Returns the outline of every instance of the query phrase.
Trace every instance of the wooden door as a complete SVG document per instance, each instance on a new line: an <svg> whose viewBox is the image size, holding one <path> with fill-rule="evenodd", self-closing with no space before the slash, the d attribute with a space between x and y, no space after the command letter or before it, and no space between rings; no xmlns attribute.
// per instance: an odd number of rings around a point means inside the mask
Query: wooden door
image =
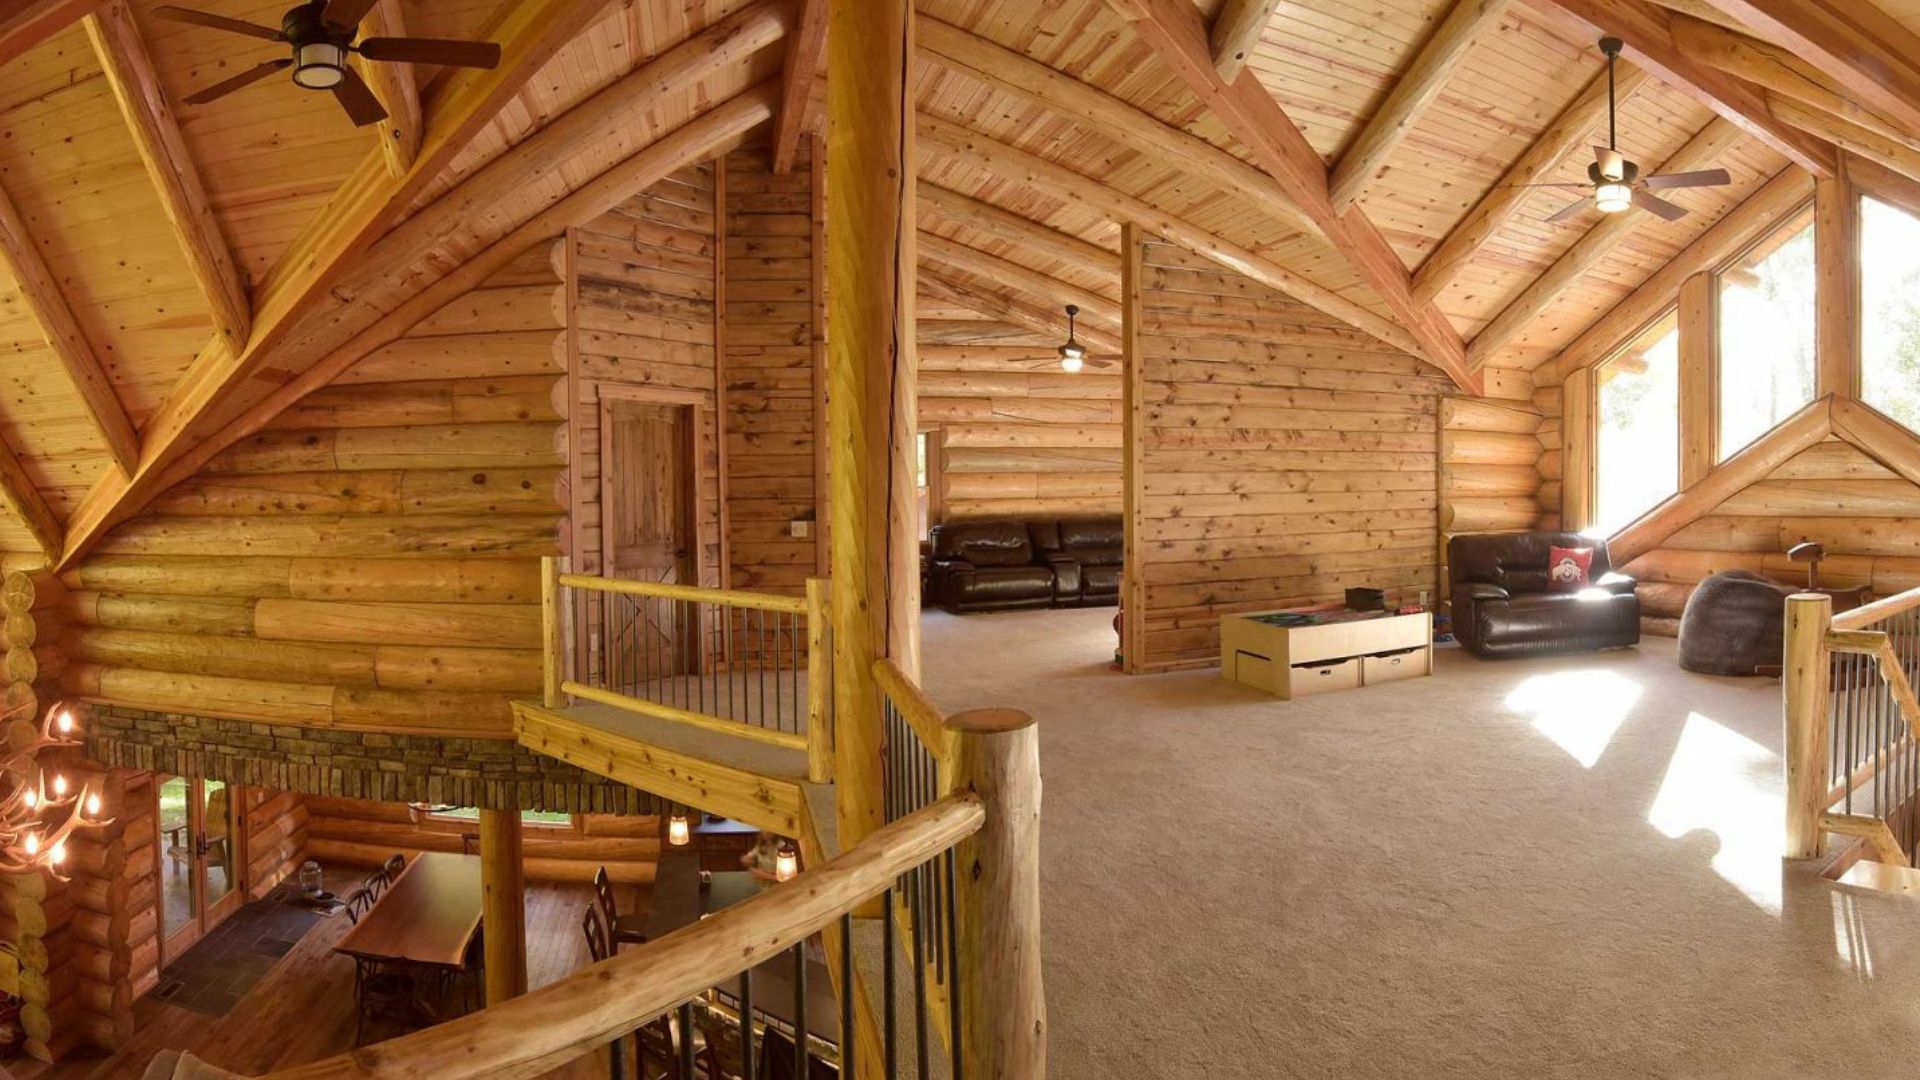
<svg viewBox="0 0 1920 1080"><path fill-rule="evenodd" d="M699 585L695 510L697 497L696 412L692 405L613 397L602 399L600 480L603 575L620 579L672 584ZM652 598L607 595L601 613L599 666L611 688L645 697L646 683L699 670L697 616L684 604Z"/></svg>
<svg viewBox="0 0 1920 1080"><path fill-rule="evenodd" d="M237 800L238 790L220 781L188 776L161 777L155 788L159 827L156 838L162 927L162 964L170 963L240 907L242 851Z"/></svg>

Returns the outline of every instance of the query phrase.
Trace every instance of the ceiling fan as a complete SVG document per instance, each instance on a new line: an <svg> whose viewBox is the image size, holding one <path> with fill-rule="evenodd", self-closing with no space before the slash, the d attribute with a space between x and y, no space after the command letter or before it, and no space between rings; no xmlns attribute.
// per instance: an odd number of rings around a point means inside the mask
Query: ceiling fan
<svg viewBox="0 0 1920 1080"><path fill-rule="evenodd" d="M405 37L373 37L355 41L359 24L378 0L312 0L287 10L278 29L206 12L166 4L153 10L158 17L290 45L291 56L266 62L190 95L184 101L193 105L209 103L291 66L293 83L312 90L330 90L357 127L385 120L388 112L346 60L350 52L372 61L405 62L483 68L496 68L502 55L496 43Z"/></svg>
<svg viewBox="0 0 1920 1080"><path fill-rule="evenodd" d="M1598 44L1608 61L1608 146L1594 147L1595 161L1587 167L1587 183L1546 183L1521 186L1590 189L1590 194L1566 206L1547 219L1550 224L1568 221L1590 207L1606 214L1616 214L1636 206L1668 221L1680 220L1690 211L1652 193L1657 190L1722 186L1732 182L1725 168L1642 176L1638 164L1626 158L1617 148L1615 85L1615 64L1624 44L1619 38L1603 37Z"/></svg>

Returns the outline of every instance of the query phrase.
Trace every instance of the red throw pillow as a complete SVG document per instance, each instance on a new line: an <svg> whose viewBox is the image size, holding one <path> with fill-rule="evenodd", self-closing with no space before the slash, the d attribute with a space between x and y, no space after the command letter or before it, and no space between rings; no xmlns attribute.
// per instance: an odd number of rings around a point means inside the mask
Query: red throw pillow
<svg viewBox="0 0 1920 1080"><path fill-rule="evenodd" d="M1590 585L1590 569L1594 551L1592 547L1580 548L1567 548L1552 545L1548 565L1548 578L1549 588L1554 591L1577 591Z"/></svg>

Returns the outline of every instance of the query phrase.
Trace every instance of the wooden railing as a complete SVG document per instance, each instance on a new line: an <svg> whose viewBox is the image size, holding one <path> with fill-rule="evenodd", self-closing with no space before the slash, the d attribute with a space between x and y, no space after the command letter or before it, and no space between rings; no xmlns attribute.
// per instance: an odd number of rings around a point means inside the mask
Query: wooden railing
<svg viewBox="0 0 1920 1080"><path fill-rule="evenodd" d="M1787 598L1783 675L1784 752L1786 775L1786 853L1789 858L1818 858L1825 854L1827 832L1852 838L1835 868L1862 857L1903 866L1913 866L1920 853L1920 705L1912 688L1920 667L1920 588L1889 597L1835 616L1829 595L1800 593Z"/></svg>
<svg viewBox="0 0 1920 1080"><path fill-rule="evenodd" d="M809 579L804 597L794 597L613 578L562 572L557 558L543 560L544 703L547 708L565 708L569 698L595 702L634 713L805 752L810 781L830 781L833 757L829 625L825 581Z"/></svg>

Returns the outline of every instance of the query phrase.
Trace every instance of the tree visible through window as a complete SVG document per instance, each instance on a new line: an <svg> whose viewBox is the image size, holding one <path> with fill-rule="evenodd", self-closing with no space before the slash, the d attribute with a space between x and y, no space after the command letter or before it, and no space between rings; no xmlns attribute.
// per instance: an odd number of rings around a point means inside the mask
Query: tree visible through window
<svg viewBox="0 0 1920 1080"><path fill-rule="evenodd" d="M1609 536L1678 490L1678 330L1676 318L1670 313L1622 352L1596 368L1595 510L1592 531Z"/></svg>
<svg viewBox="0 0 1920 1080"><path fill-rule="evenodd" d="M1860 277L1861 371L1863 400L1911 429L1920 430L1920 217L1870 197L1862 197L1859 217L1861 273Z"/></svg>
<svg viewBox="0 0 1920 1080"><path fill-rule="evenodd" d="M1753 249L1719 276L1719 457L1723 461L1794 413L1813 398L1815 379L1816 320L1814 227L1810 208Z"/></svg>

